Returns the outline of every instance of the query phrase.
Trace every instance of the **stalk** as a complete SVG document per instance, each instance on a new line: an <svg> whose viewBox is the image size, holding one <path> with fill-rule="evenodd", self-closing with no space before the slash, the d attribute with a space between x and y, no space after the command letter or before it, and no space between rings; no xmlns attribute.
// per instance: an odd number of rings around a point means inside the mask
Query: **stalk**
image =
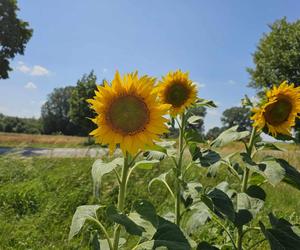
<svg viewBox="0 0 300 250"><path fill-rule="evenodd" d="M250 140L247 147L247 150L246 150L249 157L251 158L251 156L254 144L254 140L256 135L256 128L253 128L251 134ZM244 173L243 177L241 190L242 192L246 192L248 186L248 182L250 170L246 167ZM238 226L237 244L237 248L238 250L242 250L243 229L243 226L239 227Z"/></svg>
<svg viewBox="0 0 300 250"><path fill-rule="evenodd" d="M181 215L180 210L180 206L181 198L180 193L181 191L180 186L180 182L179 178L181 177L182 173L182 163L183 155L184 133L185 129L184 118L185 120L184 112L181 116L181 121L179 137L179 156L176 168L176 180L175 187L176 185L175 191L176 189L175 205L175 212L176 220L175 222L179 227L180 223L180 219Z"/></svg>
<svg viewBox="0 0 300 250"><path fill-rule="evenodd" d="M124 207L126 195L127 181L128 173L130 165L129 164L129 155L127 152L124 158L124 165L122 169L121 180L119 187L118 202L117 207L120 212L124 212ZM117 250L118 249L120 234L121 229L120 225L116 225L115 227L114 234L113 246L113 250Z"/></svg>

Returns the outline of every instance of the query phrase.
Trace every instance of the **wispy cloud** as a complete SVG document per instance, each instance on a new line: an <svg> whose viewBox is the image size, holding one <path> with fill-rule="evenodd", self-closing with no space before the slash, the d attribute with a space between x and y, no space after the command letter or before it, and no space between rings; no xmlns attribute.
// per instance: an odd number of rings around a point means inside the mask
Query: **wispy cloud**
<svg viewBox="0 0 300 250"><path fill-rule="evenodd" d="M37 87L33 82L29 82L23 87L29 90L37 89Z"/></svg>
<svg viewBox="0 0 300 250"><path fill-rule="evenodd" d="M50 73L50 71L44 67L40 65L35 65L32 67L31 67L27 65L23 62L21 61L19 61L17 67L16 65L16 69L23 73L28 74L34 76L42 76L49 75Z"/></svg>
<svg viewBox="0 0 300 250"><path fill-rule="evenodd" d="M233 80L229 80L226 82L230 85L235 85L236 83L237 82Z"/></svg>
<svg viewBox="0 0 300 250"><path fill-rule="evenodd" d="M207 84L196 82L193 83L196 85L200 88L204 88L206 85Z"/></svg>

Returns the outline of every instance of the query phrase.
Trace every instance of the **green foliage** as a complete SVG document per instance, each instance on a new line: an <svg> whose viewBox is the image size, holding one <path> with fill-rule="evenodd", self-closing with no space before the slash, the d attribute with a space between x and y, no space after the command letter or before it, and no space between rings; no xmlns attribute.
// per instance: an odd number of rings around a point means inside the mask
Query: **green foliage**
<svg viewBox="0 0 300 250"><path fill-rule="evenodd" d="M96 83L97 77L92 70L88 75L83 75L82 78L77 81L77 85L72 91L69 101L70 102L69 117L72 122L77 125L79 129L77 133L78 135L82 135L87 136L96 126L87 118L94 118L95 114L89 107L86 100L91 98L95 95L94 91L97 89Z"/></svg>
<svg viewBox="0 0 300 250"><path fill-rule="evenodd" d="M238 132L238 125L235 126L230 128L221 133L211 144L214 147L222 147L234 141L240 140L245 138L249 136L250 133L247 131Z"/></svg>
<svg viewBox="0 0 300 250"><path fill-rule="evenodd" d="M9 116L5 116L1 114L0 115L0 132L11 132L18 133L37 134L41 134L42 132L42 126L41 121L40 119L30 118L22 118Z"/></svg>
<svg viewBox="0 0 300 250"><path fill-rule="evenodd" d="M43 126L43 130L45 134L61 133L67 135L73 135L77 134L79 128L74 123L70 121L69 117L70 105L69 101L71 97L74 87L69 86L67 87L54 89L52 93L48 97L46 103L42 106L41 113L41 117Z"/></svg>
<svg viewBox="0 0 300 250"><path fill-rule="evenodd" d="M251 114L250 113L250 109L245 107L231 107L233 108L226 109L223 113L221 119L223 125L225 129L238 125L238 131L250 130L251 128L251 122L250 118Z"/></svg>
<svg viewBox="0 0 300 250"><path fill-rule="evenodd" d="M29 23L25 22L17 17L17 13L18 9L16 0L2 0L0 3L0 38L0 79L5 79L9 77L8 72L12 70L9 64L9 60L14 58L18 54L24 55L25 47L32 35L33 30L29 28Z"/></svg>
<svg viewBox="0 0 300 250"><path fill-rule="evenodd" d="M255 67L247 69L251 78L249 85L254 88L261 89L264 87L270 87L274 85L279 85L281 82L286 80L290 82L295 83L297 87L300 82L300 73L298 69L300 61L300 21L298 20L290 23L284 18L274 22L273 24L269 25L270 31L269 33L263 35L253 56Z"/></svg>

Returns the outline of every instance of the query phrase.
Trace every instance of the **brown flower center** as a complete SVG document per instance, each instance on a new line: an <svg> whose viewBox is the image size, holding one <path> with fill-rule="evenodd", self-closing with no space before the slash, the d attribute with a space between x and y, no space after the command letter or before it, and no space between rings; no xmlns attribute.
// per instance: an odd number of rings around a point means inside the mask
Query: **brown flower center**
<svg viewBox="0 0 300 250"><path fill-rule="evenodd" d="M292 109L292 104L284 97L279 97L277 101L275 103L271 104L268 106L266 108L264 115L267 122L272 125L279 125L288 120L288 118Z"/></svg>
<svg viewBox="0 0 300 250"><path fill-rule="evenodd" d="M190 90L184 85L180 83L176 83L176 82L174 83L166 89L165 96L166 102L170 104L174 107L179 107L184 104L189 97L190 93Z"/></svg>
<svg viewBox="0 0 300 250"><path fill-rule="evenodd" d="M145 125L149 122L149 110L147 106L144 101L140 98L135 96L127 95L129 96L122 96L113 101L108 110L106 118L111 125L113 130L121 133L126 135L130 135L135 134L145 129Z"/></svg>

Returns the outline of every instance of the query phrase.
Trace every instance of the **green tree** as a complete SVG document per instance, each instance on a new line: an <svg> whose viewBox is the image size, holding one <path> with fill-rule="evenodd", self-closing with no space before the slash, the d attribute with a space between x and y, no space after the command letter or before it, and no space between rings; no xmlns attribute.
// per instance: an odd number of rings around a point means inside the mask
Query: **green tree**
<svg viewBox="0 0 300 250"><path fill-rule="evenodd" d="M300 20L293 22L289 22L284 18L274 22L273 24L269 25L270 29L269 33L263 35L254 54L253 53L254 68L248 68L247 70L250 75L250 81L249 86L260 90L264 87L270 87L273 85L279 85L282 81L286 80L295 84L296 86L300 86ZM300 121L299 118L296 122L296 132L300 142Z"/></svg>
<svg viewBox="0 0 300 250"><path fill-rule="evenodd" d="M70 121L69 116L70 106L69 101L74 87L70 86L62 88L55 88L53 92L49 95L46 103L42 106L41 113L43 128L44 133L49 134L56 133L60 133L68 135L73 135L78 134L79 129L74 123Z"/></svg>
<svg viewBox="0 0 300 250"><path fill-rule="evenodd" d="M250 113L250 109L245 107L231 107L233 108L226 109L223 113L221 119L221 121L225 129L232 127L236 125L239 125L239 130L241 131L245 130L249 130L251 127Z"/></svg>
<svg viewBox="0 0 300 250"><path fill-rule="evenodd" d="M257 89L260 89L264 87L270 87L275 84L276 85L280 84L282 81L287 80L300 86L300 69L299 71L300 63L300 20L290 23L284 18L274 22L273 24L269 25L270 32L264 35L260 40L256 50L253 56L255 67L247 69L251 77L249 85Z"/></svg>
<svg viewBox="0 0 300 250"><path fill-rule="evenodd" d="M0 79L8 79L8 72L12 70L9 64L9 60L14 58L18 54L24 54L25 46L31 37L33 32L32 29L29 29L29 23L25 22L18 18L16 12L20 9L18 9L16 0L1 0L0 3L0 65Z"/></svg>
<svg viewBox="0 0 300 250"><path fill-rule="evenodd" d="M85 73L81 79L77 81L77 85L73 90L70 99L70 107L69 116L72 122L78 126L80 135L87 135L96 127L93 123L89 118L93 118L96 114L90 109L86 100L92 98L95 94L96 87L96 82L97 78L92 70L87 76Z"/></svg>

